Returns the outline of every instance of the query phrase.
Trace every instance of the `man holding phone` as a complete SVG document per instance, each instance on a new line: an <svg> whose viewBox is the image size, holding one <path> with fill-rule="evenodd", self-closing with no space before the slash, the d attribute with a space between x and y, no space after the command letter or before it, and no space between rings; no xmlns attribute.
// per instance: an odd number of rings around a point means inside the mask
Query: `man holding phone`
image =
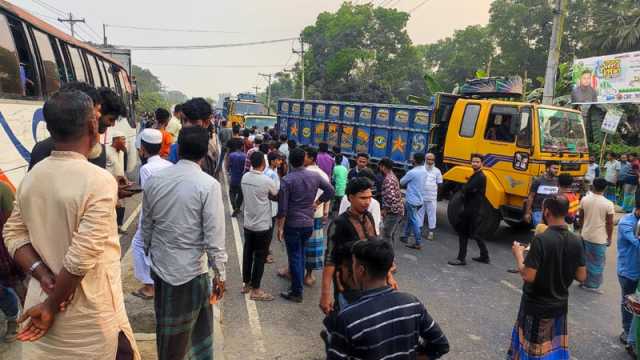
<svg viewBox="0 0 640 360"><path fill-rule="evenodd" d="M522 299L516 322L512 332L511 345L506 359L522 359L527 358L545 359L553 356L564 359L571 358L568 346L568 324L567 320L569 288L574 279L584 283L586 276L585 257L581 237L570 231L565 221L569 208L569 202L565 196L555 194L545 199L542 204L543 220L548 226L547 230L535 236L531 242L529 253L525 256L525 245L514 241L512 249L518 270L524 282Z"/></svg>

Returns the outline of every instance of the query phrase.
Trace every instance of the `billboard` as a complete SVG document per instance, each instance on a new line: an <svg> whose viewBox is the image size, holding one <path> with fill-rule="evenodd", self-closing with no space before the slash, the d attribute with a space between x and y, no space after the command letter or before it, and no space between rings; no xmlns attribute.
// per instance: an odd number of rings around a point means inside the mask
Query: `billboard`
<svg viewBox="0 0 640 360"><path fill-rule="evenodd" d="M640 103L640 51L580 59L576 60L573 67L573 87L571 95L572 103L577 104L610 103Z"/></svg>

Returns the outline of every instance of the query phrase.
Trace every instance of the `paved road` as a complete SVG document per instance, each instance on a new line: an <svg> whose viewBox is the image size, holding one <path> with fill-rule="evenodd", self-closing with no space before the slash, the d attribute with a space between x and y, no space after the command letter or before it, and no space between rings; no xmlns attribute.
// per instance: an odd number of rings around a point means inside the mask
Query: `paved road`
<svg viewBox="0 0 640 360"><path fill-rule="evenodd" d="M451 343L450 359L501 359L507 350L520 299L521 280L518 275L507 273L506 269L514 266L510 248L511 241L525 239L531 235L527 232L518 232L503 226L488 243L493 262L489 265L471 262L465 267L447 266L446 261L457 256L457 239L445 218L446 204L440 203L438 216L441 220L436 241L427 243L420 253L396 244L396 259L399 269L397 277L401 289L414 294L425 302L429 311L445 331ZM279 298L269 303L258 303L247 300L240 292L242 282L234 238L243 234L234 234L234 226L227 213L227 240L229 255L228 274L228 292L222 308L225 359L323 359L323 343L319 337L323 316L318 307L319 287L307 288L303 304L289 303ZM615 270L615 247L608 251L609 262L605 274L604 295L599 295L585 292L575 286L571 287L569 320L570 344L574 359L627 359L628 357L616 339L620 331L619 291ZM287 264L283 245L275 241L272 246L276 259L276 264L267 265L262 287L275 295L287 288L287 282L275 276L277 269ZM477 247L471 242L469 256L477 256ZM264 351L254 344L264 342ZM242 230L242 217L236 221Z"/></svg>

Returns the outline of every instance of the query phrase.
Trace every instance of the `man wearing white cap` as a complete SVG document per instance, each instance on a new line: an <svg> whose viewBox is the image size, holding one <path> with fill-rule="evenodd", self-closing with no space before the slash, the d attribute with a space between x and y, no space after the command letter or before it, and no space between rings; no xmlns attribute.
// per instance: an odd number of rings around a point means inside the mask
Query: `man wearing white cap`
<svg viewBox="0 0 640 360"><path fill-rule="evenodd" d="M129 182L127 178L126 179L125 168L126 137L120 131L114 130L109 133L111 140L111 144L106 147L106 170L110 172L116 179L119 185L125 185ZM118 230L121 231L121 225L122 227L125 212L125 208L122 199L119 199L116 208Z"/></svg>
<svg viewBox="0 0 640 360"><path fill-rule="evenodd" d="M162 134L159 130L149 128L143 130L140 134L140 141L139 154L141 158L146 164L140 168L140 183L143 188L148 180L158 171L165 168L174 165L170 161L163 159L159 154L162 143ZM144 244L142 239L140 225L142 221L143 214L141 210L137 229L132 242L134 262L134 276L144 285L132 294L145 300L154 298L154 283L150 275L150 259L144 253Z"/></svg>

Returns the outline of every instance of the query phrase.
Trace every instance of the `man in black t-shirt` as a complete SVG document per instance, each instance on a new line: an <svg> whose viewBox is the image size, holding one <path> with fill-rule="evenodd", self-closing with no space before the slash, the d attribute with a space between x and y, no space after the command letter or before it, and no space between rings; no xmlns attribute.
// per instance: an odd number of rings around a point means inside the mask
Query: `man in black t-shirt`
<svg viewBox="0 0 640 360"><path fill-rule="evenodd" d="M585 259L581 237L569 231L565 219L569 209L569 201L562 195L554 195L543 201L543 215L545 223L549 226L547 230L533 238L526 259L524 255L525 246L515 241L512 248L518 270L524 280L523 293L517 320L512 333L512 342L506 359L543 358L552 353L558 358L569 359L567 323L568 301L568 288L575 279L583 283L586 279Z"/></svg>

